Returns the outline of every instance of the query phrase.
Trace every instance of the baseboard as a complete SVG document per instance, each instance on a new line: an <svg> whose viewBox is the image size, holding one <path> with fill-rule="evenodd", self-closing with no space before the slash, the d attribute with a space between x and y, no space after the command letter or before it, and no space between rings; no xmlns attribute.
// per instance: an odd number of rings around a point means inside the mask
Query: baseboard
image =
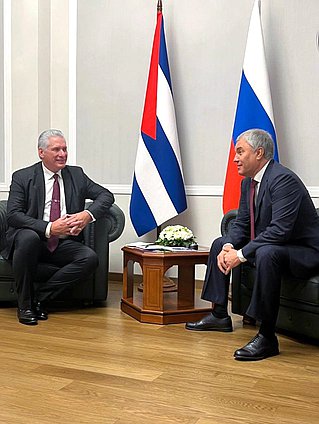
<svg viewBox="0 0 319 424"><path fill-rule="evenodd" d="M109 272L109 280L113 282L121 282L122 284L123 278L123 274L121 273Z"/></svg>
<svg viewBox="0 0 319 424"><path fill-rule="evenodd" d="M110 272L109 275L109 281L111 281L114 283L122 283L123 281L123 274L121 273ZM139 274L135 275L134 276L134 283L141 283L142 281L142 275L137 275Z"/></svg>
<svg viewBox="0 0 319 424"><path fill-rule="evenodd" d="M123 274L121 273L110 272L109 275L109 280L113 282L114 283L121 283L122 285L123 279ZM196 289L202 289L203 285L203 280L198 280L197 278L195 281L195 285ZM142 275L134 275L134 283L141 283L142 281ZM173 281L177 282L177 278L171 277L170 277Z"/></svg>

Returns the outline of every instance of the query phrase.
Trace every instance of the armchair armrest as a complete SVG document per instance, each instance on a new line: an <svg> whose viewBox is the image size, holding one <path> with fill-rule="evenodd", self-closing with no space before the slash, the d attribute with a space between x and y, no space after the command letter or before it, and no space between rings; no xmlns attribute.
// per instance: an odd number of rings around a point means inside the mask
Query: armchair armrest
<svg viewBox="0 0 319 424"><path fill-rule="evenodd" d="M83 232L84 238L84 243L96 251L99 247L99 240L104 240L103 245L105 250L105 245L119 238L122 233L124 229L125 223L125 216L122 210L115 204L113 204L108 211L106 215L91 224L87 225ZM87 207L91 202L86 202Z"/></svg>
<svg viewBox="0 0 319 424"><path fill-rule="evenodd" d="M110 221L109 242L110 242L114 241L119 238L122 233L124 229L125 221L125 216L122 210L115 204L114 204L110 207L109 212L109 216L106 218Z"/></svg>
<svg viewBox="0 0 319 424"><path fill-rule="evenodd" d="M86 226L83 232L84 239L84 243L96 251L99 261L99 265L95 272L94 297L96 299L102 299L107 297L107 288L109 265L109 243L119 238L123 231L125 223L125 216L122 210L115 204L113 204L108 211L105 216ZM87 202L86 206L90 203L91 202Z"/></svg>
<svg viewBox="0 0 319 424"><path fill-rule="evenodd" d="M7 221L6 217L7 211L7 201L5 200L1 200L0 203L0 252L5 248L6 244L6 239L5 235L7 228Z"/></svg>
<svg viewBox="0 0 319 424"><path fill-rule="evenodd" d="M235 209L228 211L223 217L221 223L221 233L224 237L227 234L232 224L234 219L237 217L238 211L237 209Z"/></svg>

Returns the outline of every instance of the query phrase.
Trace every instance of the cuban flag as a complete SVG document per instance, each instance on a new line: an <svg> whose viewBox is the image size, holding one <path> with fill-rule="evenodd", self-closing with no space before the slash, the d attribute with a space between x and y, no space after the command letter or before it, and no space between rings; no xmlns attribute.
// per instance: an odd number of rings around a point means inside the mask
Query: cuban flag
<svg viewBox="0 0 319 424"><path fill-rule="evenodd" d="M224 213L230 210L238 208L240 195L240 185L242 177L238 175L237 168L234 162L236 138L244 131L255 128L263 129L271 134L275 144L275 160L279 161L275 127L274 120L270 88L267 70L261 21L260 12L260 0L255 0L252 12L249 28L245 53L236 112L227 168L224 187L223 202L223 209Z"/></svg>
<svg viewBox="0 0 319 424"><path fill-rule="evenodd" d="M159 226L163 223L184 211L187 207L180 151L179 146L172 89L164 31L164 24L160 0L158 4L157 21L153 44L149 74L140 134L138 144L130 205L130 215L132 223L138 236L141 236Z"/></svg>

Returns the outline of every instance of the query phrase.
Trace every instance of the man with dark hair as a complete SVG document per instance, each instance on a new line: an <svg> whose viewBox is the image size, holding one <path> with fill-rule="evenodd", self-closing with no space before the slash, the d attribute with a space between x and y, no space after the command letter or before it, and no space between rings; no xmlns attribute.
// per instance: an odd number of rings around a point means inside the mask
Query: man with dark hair
<svg viewBox="0 0 319 424"><path fill-rule="evenodd" d="M237 217L228 234L215 240L211 249L201 298L213 302L213 312L199 321L186 323L187 330L232 331L232 321L227 311L230 271L242 262L248 261L256 267L256 278L254 284L252 298L246 314L261 322L258 334L244 347L235 351L234 356L236 360L258 360L279 354L279 348L275 330L280 300L281 275L285 272L289 272L297 277L304 277L319 268L319 220L313 203L305 186L295 173L273 160L274 145L270 134L263 130L253 129L243 133L237 138L234 161L237 166L239 174L246 177L242 182L240 203Z"/></svg>
<svg viewBox="0 0 319 424"><path fill-rule="evenodd" d="M104 215L114 201L113 194L89 178L79 166L66 166L68 153L65 138L61 131L52 129L41 133L38 140L38 154L41 161L33 165L13 173L8 200L7 211L8 228L7 233L7 246L2 254L4 258L11 260L16 286L18 305L18 319L21 324L36 325L39 320L45 320L49 317L42 304L54 298L67 288L92 274L98 265L98 258L94 251L82 243L83 237L82 231L88 224ZM39 261L59 266L59 270L46 281L41 282L38 287L34 286ZM88 209L84 211L86 199L94 200Z"/></svg>

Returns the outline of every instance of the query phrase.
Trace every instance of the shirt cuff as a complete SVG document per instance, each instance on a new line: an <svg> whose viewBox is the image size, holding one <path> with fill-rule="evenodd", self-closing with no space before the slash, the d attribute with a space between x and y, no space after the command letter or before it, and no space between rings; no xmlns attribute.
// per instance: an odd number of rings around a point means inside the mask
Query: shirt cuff
<svg viewBox="0 0 319 424"><path fill-rule="evenodd" d="M49 222L47 225L45 232L45 234L46 238L50 238L50 237L52 222Z"/></svg>
<svg viewBox="0 0 319 424"><path fill-rule="evenodd" d="M224 247L227 247L228 246L232 248L234 247L233 244L229 243L225 243L222 248L223 251Z"/></svg>
<svg viewBox="0 0 319 424"><path fill-rule="evenodd" d="M238 249L240 250L237 250L237 256L242 263L247 261L247 259L243 256L242 249Z"/></svg>
<svg viewBox="0 0 319 424"><path fill-rule="evenodd" d="M91 217L92 218L91 222L95 222L96 220L93 215L89 210L85 210Z"/></svg>

